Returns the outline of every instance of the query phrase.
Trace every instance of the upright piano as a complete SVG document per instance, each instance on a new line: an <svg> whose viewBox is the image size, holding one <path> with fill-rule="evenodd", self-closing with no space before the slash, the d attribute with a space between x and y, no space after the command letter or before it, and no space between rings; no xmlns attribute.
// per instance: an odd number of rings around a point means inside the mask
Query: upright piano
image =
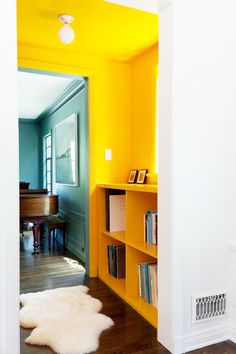
<svg viewBox="0 0 236 354"><path fill-rule="evenodd" d="M58 211L58 195L52 195L48 194L46 189L27 189L25 190L20 190L20 224L25 221L29 221L29 222L33 223L33 249L34 247L33 255L39 254L39 242L40 226L45 220L48 216L56 214Z"/></svg>

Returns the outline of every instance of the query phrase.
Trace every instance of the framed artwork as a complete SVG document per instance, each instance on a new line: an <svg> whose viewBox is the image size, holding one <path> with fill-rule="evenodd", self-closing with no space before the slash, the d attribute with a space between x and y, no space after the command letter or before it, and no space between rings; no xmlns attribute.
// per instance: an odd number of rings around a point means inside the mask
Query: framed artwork
<svg viewBox="0 0 236 354"><path fill-rule="evenodd" d="M78 156L77 133L77 114L74 113L64 120L55 126L55 177L56 183L61 184L74 186L78 186Z"/></svg>
<svg viewBox="0 0 236 354"><path fill-rule="evenodd" d="M146 175L146 173L149 171L146 169L140 169L139 171L138 169L138 174L136 182L138 184L143 184L145 183Z"/></svg>
<svg viewBox="0 0 236 354"><path fill-rule="evenodd" d="M128 178L128 183L135 183L137 174L138 171L136 170L130 170Z"/></svg>

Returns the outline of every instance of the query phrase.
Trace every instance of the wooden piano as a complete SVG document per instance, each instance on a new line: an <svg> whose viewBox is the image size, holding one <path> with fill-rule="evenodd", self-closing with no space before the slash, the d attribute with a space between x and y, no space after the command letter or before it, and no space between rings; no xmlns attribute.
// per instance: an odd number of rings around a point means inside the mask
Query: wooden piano
<svg viewBox="0 0 236 354"><path fill-rule="evenodd" d="M20 190L20 225L24 221L28 221L33 223L33 235L34 239L33 241L33 245L34 251L32 255L39 254L39 242L40 226L45 220L48 216L56 214L58 211L58 195L49 195L46 189L27 189L25 190Z"/></svg>

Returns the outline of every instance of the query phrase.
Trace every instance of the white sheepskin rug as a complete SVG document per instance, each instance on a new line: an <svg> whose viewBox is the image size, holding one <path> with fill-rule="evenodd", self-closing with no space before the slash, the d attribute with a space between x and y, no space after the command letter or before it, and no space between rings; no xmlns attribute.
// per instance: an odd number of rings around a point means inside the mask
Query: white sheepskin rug
<svg viewBox="0 0 236 354"><path fill-rule="evenodd" d="M84 286L73 286L75 287L60 288L33 293L23 294L19 297L22 307L20 311L20 325L25 328L34 328L30 335L25 342L34 345L44 345L48 346L55 352L61 354L84 354L96 351L99 345L99 337L101 332L114 325L113 321L108 317L102 314L98 313L102 308L102 304L99 300L94 298L87 294L88 288Z"/></svg>

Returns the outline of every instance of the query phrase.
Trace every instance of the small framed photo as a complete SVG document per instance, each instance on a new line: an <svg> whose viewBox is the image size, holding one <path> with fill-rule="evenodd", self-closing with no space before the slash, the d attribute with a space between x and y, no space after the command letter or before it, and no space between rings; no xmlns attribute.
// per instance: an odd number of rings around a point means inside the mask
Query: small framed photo
<svg viewBox="0 0 236 354"><path fill-rule="evenodd" d="M143 184L145 183L146 175L146 173L149 171L146 169L140 169L142 170L138 170L138 173L136 183L139 184Z"/></svg>
<svg viewBox="0 0 236 354"><path fill-rule="evenodd" d="M137 174L138 171L136 170L130 170L128 178L128 183L135 183Z"/></svg>

